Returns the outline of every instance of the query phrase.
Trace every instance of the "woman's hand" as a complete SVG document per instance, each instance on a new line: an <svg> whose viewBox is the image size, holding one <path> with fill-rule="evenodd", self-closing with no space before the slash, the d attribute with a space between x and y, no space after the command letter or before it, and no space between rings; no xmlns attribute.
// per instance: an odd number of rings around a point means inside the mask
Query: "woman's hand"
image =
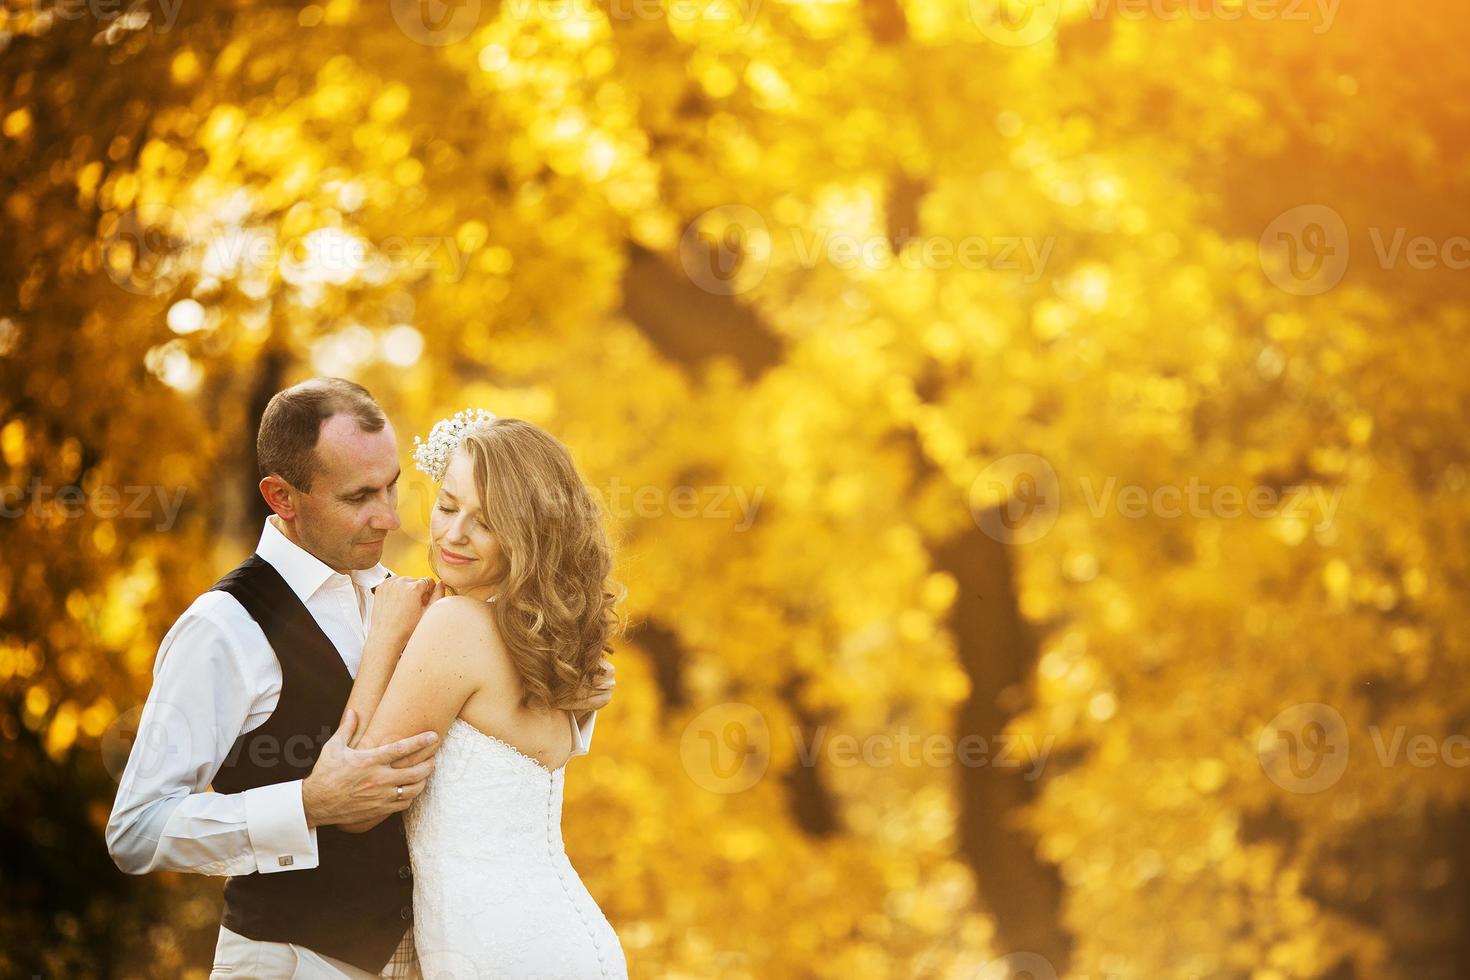
<svg viewBox="0 0 1470 980"><path fill-rule="evenodd" d="M368 633L373 639L372 646L379 650L392 650L395 657L401 653L428 606L443 595L443 584L430 578L413 578L393 575L375 589Z"/></svg>

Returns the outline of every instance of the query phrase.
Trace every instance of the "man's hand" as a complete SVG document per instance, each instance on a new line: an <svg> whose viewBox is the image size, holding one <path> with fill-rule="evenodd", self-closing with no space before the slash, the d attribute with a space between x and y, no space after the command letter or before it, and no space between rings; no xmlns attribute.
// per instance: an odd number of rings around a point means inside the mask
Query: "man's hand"
<svg viewBox="0 0 1470 980"><path fill-rule="evenodd" d="M615 667L608 659L603 658L600 663L600 672L591 686L570 705L570 709L581 719L584 715L603 709L610 703L615 685Z"/></svg>
<svg viewBox="0 0 1470 980"><path fill-rule="evenodd" d="M376 748L359 750L349 746L358 723L356 712L348 708L341 725L324 747L311 773L303 782L302 796L308 827L327 825L350 825L343 828L356 831L369 829L392 813L407 809L422 791L435 762L432 758L415 765L397 769L394 763L426 748L438 740L435 732L425 732Z"/></svg>

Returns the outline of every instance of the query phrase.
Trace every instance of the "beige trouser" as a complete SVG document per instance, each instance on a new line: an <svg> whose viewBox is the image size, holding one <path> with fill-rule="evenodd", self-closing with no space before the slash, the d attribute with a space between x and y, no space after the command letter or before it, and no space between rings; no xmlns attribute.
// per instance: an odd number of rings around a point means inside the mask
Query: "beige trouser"
<svg viewBox="0 0 1470 980"><path fill-rule="evenodd" d="M342 961L294 944L253 940L235 933L221 926L213 967L210 976L211 980L291 980L377 980L380 974L372 973Z"/></svg>

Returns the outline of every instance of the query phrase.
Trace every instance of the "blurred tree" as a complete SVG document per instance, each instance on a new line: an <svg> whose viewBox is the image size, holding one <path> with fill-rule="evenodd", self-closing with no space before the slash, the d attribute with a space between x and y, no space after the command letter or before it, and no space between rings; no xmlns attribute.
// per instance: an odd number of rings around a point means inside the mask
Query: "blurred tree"
<svg viewBox="0 0 1470 980"><path fill-rule="evenodd" d="M459 5L437 21L412 4L234 2L96 12L9 6L0 30L0 354L7 502L0 590L0 819L1 871L0 972L140 975L205 964L214 934L214 882L175 876L130 883L109 868L101 843L118 753L165 626L258 532L251 437L265 397L306 373L349 374L375 390L406 437L468 403L535 420L563 437L610 508L638 630L598 747L569 785L568 844L642 975L734 976L971 976L992 956L1031 953L1071 976L1453 976L1463 974L1465 792L1457 768L1373 764L1371 726L1446 738L1465 729L1468 708L1451 683L1467 656L1463 552L1436 546L1465 532L1465 281L1447 261L1415 269L1375 247L1397 228L1447 243L1464 181L1461 105L1438 96L1465 73L1454 11L1215 6L891 2L639 4L554 0ZM1258 733L1282 710L1308 701L1335 710L1358 751L1338 783L1297 793L1268 777ZM1303 204L1338 214L1352 260L1336 289L1291 274L1259 240L1279 215ZM907 733L985 737L987 765L844 758L840 738L871 748ZM1129 508L1126 487L1207 490L1204 506ZM1307 506L1241 514L1247 493L1296 487ZM162 488L137 518L102 506L105 489ZM431 488L414 480L403 497L408 537L421 541ZM736 775L699 755L736 735ZM413 542L393 562L424 567Z"/></svg>

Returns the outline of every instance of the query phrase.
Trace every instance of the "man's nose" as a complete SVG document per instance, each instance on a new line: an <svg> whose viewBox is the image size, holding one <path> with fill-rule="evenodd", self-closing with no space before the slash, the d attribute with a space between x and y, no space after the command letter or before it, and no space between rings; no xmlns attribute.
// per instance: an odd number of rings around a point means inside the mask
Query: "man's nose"
<svg viewBox="0 0 1470 980"><path fill-rule="evenodd" d="M393 506L384 506L379 508L370 521L370 526L377 530L386 531L393 531L399 529L401 522Z"/></svg>

